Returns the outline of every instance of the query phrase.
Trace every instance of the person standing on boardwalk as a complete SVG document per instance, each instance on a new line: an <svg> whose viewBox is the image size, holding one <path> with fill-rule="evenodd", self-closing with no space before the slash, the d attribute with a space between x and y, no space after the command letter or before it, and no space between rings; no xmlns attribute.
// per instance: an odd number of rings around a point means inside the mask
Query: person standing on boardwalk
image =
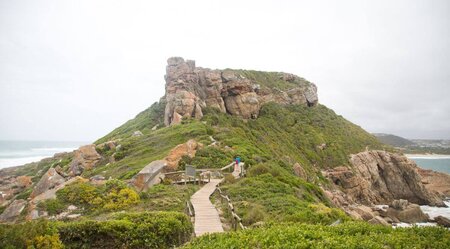
<svg viewBox="0 0 450 249"><path fill-rule="evenodd" d="M235 170L237 170L239 166L241 160L239 156L238 155L235 159Z"/></svg>

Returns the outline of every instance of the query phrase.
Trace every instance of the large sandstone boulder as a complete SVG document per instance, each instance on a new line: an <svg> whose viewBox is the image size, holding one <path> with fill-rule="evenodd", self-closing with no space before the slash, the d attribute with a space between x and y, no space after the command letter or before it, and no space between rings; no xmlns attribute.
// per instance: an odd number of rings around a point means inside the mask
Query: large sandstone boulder
<svg viewBox="0 0 450 249"><path fill-rule="evenodd" d="M80 175L84 170L88 170L93 168L98 161L100 161L101 157L96 150L94 143L89 145L85 145L74 151L74 156L72 161L70 165L69 173L73 176Z"/></svg>
<svg viewBox="0 0 450 249"><path fill-rule="evenodd" d="M435 194L427 190L422 183L422 179L419 174L417 165L412 161L401 155L382 151L368 151L352 155L350 161L354 168L338 167L325 173L328 178L345 192L354 202L364 204L370 206L374 204L383 204L390 203L396 199L404 199L420 205L445 206L444 202Z"/></svg>
<svg viewBox="0 0 450 249"><path fill-rule="evenodd" d="M23 200L15 200L4 210L2 214L0 214L0 222L11 222L15 220L21 213L24 209L27 203L27 201Z"/></svg>
<svg viewBox="0 0 450 249"><path fill-rule="evenodd" d="M203 108L208 107L214 107L224 112L239 116L245 119L256 118L262 105L265 103L273 101L281 104L300 104L310 106L317 105L318 101L317 92L317 87L301 78L292 74L280 73L280 79L285 81L293 87L284 91L274 88L262 87L258 84L244 77L232 70L213 70L204 68L196 67L194 61L189 60L185 61L182 57L173 57L168 59L165 78L166 82L166 93L164 100L166 103L164 121L166 125L171 125L180 123L183 118L201 118L203 115Z"/></svg>
<svg viewBox="0 0 450 249"><path fill-rule="evenodd" d="M197 151L201 146L202 148L202 144L196 142L196 141L192 139L190 140L189 140L185 143L178 145L173 149L170 151L168 156L164 159L167 163L167 169L172 170L176 170L178 166L178 164L182 157L185 156L194 157Z"/></svg>
<svg viewBox="0 0 450 249"><path fill-rule="evenodd" d="M403 200L395 200L387 210L386 214L385 212L386 217L388 217L394 220L398 220L402 222L410 223L427 222L429 219L428 215L427 215L421 210L419 205L415 204L411 204L407 202L409 201Z"/></svg>
<svg viewBox="0 0 450 249"><path fill-rule="evenodd" d="M50 189L52 189L59 185L60 185L66 181L65 178L58 174L54 168L50 168L41 178L34 188L34 189L30 197L33 198L45 192Z"/></svg>
<svg viewBox="0 0 450 249"><path fill-rule="evenodd" d="M137 175L133 177L132 182L132 183L136 188L139 192L145 190L154 185L160 183L160 180L164 178L164 176L162 173L163 168L166 167L167 163L165 160L158 160L152 162L141 170Z"/></svg>

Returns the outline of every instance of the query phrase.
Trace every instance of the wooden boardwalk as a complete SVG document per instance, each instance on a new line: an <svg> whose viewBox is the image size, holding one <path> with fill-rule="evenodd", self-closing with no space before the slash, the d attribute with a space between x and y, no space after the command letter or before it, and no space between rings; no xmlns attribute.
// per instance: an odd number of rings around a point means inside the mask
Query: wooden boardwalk
<svg viewBox="0 0 450 249"><path fill-rule="evenodd" d="M194 228L196 236L200 236L206 233L222 232L224 231L222 226L218 212L214 206L209 199L215 190L216 186L223 180L221 179L211 179L211 181L204 186L194 194L191 198L191 202L193 206L195 215L195 221Z"/></svg>
<svg viewBox="0 0 450 249"><path fill-rule="evenodd" d="M200 236L206 233L222 232L224 231L220 219L219 214L217 210L210 200L210 197L214 192L218 184L224 180L222 179L211 179L210 182L205 185L199 190L191 196L191 202L194 209L195 219L194 225L195 235ZM239 167L235 167L232 175L236 178L240 178L241 170L245 163L241 163Z"/></svg>

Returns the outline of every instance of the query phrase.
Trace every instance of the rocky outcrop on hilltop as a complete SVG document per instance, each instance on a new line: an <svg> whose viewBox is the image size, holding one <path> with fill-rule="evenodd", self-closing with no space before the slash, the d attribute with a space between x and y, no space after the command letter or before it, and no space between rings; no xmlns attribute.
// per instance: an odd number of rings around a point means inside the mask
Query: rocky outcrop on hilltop
<svg viewBox="0 0 450 249"><path fill-rule="evenodd" d="M283 91L279 89L262 86L256 82L251 80L232 70L213 70L205 68L195 67L195 61L189 60L186 61L182 58L178 57L168 58L165 77L166 85L166 94L163 99L166 103L164 121L166 125L176 124L180 122L183 117L187 117L202 118L204 107L211 107L216 108L223 112L239 116L245 119L256 118L262 105L271 101L283 104L301 104L309 106L313 106L318 103L317 90L316 86L292 74L279 73L279 79L291 83L293 87Z"/></svg>
<svg viewBox="0 0 450 249"><path fill-rule="evenodd" d="M338 167L325 173L328 178L345 193L340 198L336 197L332 197L344 203L358 203L366 205L382 204L386 204L398 199L404 199L419 205L445 206L441 198L426 189L418 172L418 168L416 164L404 156L397 154L381 151L367 151L351 156L350 162L354 168Z"/></svg>

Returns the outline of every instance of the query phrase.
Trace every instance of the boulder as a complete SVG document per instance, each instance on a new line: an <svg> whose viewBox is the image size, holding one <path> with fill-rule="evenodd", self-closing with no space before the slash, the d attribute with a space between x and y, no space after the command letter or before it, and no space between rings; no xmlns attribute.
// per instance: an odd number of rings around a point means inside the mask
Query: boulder
<svg viewBox="0 0 450 249"><path fill-rule="evenodd" d="M181 160L182 156L186 156L193 157L195 156L197 150L202 147L202 144L196 142L196 141L192 139L190 140L189 140L185 143L177 145L175 148L170 151L168 156L163 160L165 160L167 164L167 168L170 170L176 170L178 166L178 162Z"/></svg>
<svg viewBox="0 0 450 249"><path fill-rule="evenodd" d="M371 220L367 221L372 224L381 225L390 226L390 225L386 220L379 216L377 216L373 217Z"/></svg>
<svg viewBox="0 0 450 249"><path fill-rule="evenodd" d="M164 176L162 173L163 168L166 167L167 163L165 160L158 160L152 162L143 168L138 174L133 177L132 182L133 186L139 191L143 191L156 184L160 183L160 180L164 178Z"/></svg>
<svg viewBox="0 0 450 249"><path fill-rule="evenodd" d="M70 175L74 176L81 175L81 173L85 170L89 170L93 168L96 164L97 162L101 160L101 156L97 152L94 144L89 144L91 145L85 145L74 151L74 156L72 161L69 167L69 171Z"/></svg>
<svg viewBox="0 0 450 249"><path fill-rule="evenodd" d="M375 217L378 216L371 210L373 209L367 206L362 205L358 205L354 207L353 206L354 211L360 215L363 220L369 221Z"/></svg>
<svg viewBox="0 0 450 249"><path fill-rule="evenodd" d="M419 174L417 165L412 161L402 155L381 151L367 151L352 155L350 161L354 168L338 167L324 173L336 186L340 188L356 202L370 206L377 204L383 204L390 203L397 199L403 199L421 205L446 206L440 197L426 189Z"/></svg>
<svg viewBox="0 0 450 249"><path fill-rule="evenodd" d="M24 210L27 203L27 201L23 200L15 200L2 212L4 213L0 214L0 222L11 222L15 220L21 213Z"/></svg>
<svg viewBox="0 0 450 249"><path fill-rule="evenodd" d="M405 207L402 206L400 207L404 209L398 209L393 207L389 207L387 211L386 216L392 219L393 220L397 220L401 222L410 223L427 222L429 219L428 215L427 215L421 210L419 205L415 204L409 204Z"/></svg>
<svg viewBox="0 0 450 249"><path fill-rule="evenodd" d="M58 174L54 168L50 168L41 178L34 188L34 189L30 197L33 198L49 190L54 188L59 185L64 183L66 181L65 178Z"/></svg>
<svg viewBox="0 0 450 249"><path fill-rule="evenodd" d="M450 226L450 219L447 218L442 216L438 216L434 218L434 220L437 224L442 226L445 227L449 228Z"/></svg>
<svg viewBox="0 0 450 249"><path fill-rule="evenodd" d="M44 192L40 194L33 197L31 201L31 203L33 203L35 204L43 200L52 199L56 198L56 192L61 189L65 187L66 185L79 181L85 182L88 180L78 176L73 178L72 178L60 184L55 186L56 187L51 188Z"/></svg>

